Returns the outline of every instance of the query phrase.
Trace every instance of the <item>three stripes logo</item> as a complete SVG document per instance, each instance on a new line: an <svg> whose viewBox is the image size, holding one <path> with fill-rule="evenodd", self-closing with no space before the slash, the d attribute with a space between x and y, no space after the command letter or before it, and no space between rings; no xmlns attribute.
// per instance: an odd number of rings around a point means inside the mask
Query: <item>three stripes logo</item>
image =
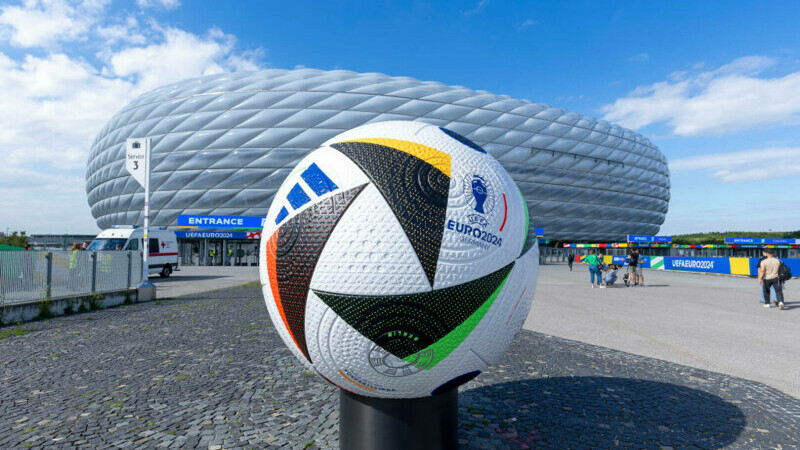
<svg viewBox="0 0 800 450"><path fill-rule="evenodd" d="M300 174L301 181L298 181L291 189L285 198L289 207L293 210L297 210L311 201L311 195L319 197L330 192L337 191L338 187L319 167L316 163L313 163ZM278 225L290 214L287 205L283 205L274 222Z"/></svg>

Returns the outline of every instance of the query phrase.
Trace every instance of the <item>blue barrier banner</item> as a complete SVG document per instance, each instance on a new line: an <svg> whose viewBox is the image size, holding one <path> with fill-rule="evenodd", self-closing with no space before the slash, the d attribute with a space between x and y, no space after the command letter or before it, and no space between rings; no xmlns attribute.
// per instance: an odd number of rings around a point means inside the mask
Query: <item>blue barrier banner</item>
<svg viewBox="0 0 800 450"><path fill-rule="evenodd" d="M544 237L544 232L543 228L535 228L534 230L537 237Z"/></svg>
<svg viewBox="0 0 800 450"><path fill-rule="evenodd" d="M787 245L798 244L800 240L796 239L772 238L729 238L727 237L723 239L725 244L770 244Z"/></svg>
<svg viewBox="0 0 800 450"><path fill-rule="evenodd" d="M175 233L178 239L246 239L248 232L234 232L222 231L218 232L210 231L179 231Z"/></svg>
<svg viewBox="0 0 800 450"><path fill-rule="evenodd" d="M658 243L672 243L672 236L660 236L638 235L627 235L627 242L645 243L649 243L653 242Z"/></svg>
<svg viewBox="0 0 800 450"><path fill-rule="evenodd" d="M794 258L790 259L786 257L785 259L781 259L784 263L791 270L793 277L800 277L800 259ZM757 270L755 273L757 274Z"/></svg>
<svg viewBox="0 0 800 450"><path fill-rule="evenodd" d="M196 215L179 215L177 226L187 228L216 229L262 229L265 217L241 216L218 216Z"/></svg>
<svg viewBox="0 0 800 450"><path fill-rule="evenodd" d="M699 272L731 274L730 262L730 258L716 257L665 257L665 270L673 270Z"/></svg>

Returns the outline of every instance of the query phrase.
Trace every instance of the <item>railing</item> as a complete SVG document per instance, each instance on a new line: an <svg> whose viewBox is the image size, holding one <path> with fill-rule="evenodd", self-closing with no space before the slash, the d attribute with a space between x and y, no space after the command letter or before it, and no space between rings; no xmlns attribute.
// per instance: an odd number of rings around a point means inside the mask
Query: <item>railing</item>
<svg viewBox="0 0 800 450"><path fill-rule="evenodd" d="M138 251L0 251L0 307L11 304L53 298L82 295L126 289L138 285L142 277L142 258Z"/></svg>

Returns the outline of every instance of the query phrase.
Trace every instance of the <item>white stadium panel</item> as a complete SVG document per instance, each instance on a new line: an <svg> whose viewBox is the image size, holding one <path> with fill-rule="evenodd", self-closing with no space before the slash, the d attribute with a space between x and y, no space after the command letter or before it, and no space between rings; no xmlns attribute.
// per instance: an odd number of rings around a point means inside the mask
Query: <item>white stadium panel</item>
<svg viewBox="0 0 800 450"><path fill-rule="evenodd" d="M415 120L449 128L482 146L503 165L521 189L530 208L532 222L553 239L620 240L627 234L657 234L668 209L670 183L666 157L645 137L617 126L550 106L455 86L372 73L363 74L348 71L276 70L216 75L182 81L142 95L113 116L93 142L87 170L87 191L90 208L100 228L141 220L143 194L124 169L124 141L131 137L151 137L153 156L153 225L174 226L180 213L264 216L279 185L301 159L324 142L343 131L368 123L390 120Z"/></svg>

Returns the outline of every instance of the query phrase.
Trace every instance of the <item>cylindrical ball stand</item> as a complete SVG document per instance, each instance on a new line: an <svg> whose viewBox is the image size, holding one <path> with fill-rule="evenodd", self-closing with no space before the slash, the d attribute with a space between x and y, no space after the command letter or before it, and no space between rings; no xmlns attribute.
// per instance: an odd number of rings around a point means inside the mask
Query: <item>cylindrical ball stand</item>
<svg viewBox="0 0 800 450"><path fill-rule="evenodd" d="M340 390L340 412L339 441L341 450L425 450L456 449L458 428L458 388L430 397L403 399L391 399L367 397Z"/></svg>

